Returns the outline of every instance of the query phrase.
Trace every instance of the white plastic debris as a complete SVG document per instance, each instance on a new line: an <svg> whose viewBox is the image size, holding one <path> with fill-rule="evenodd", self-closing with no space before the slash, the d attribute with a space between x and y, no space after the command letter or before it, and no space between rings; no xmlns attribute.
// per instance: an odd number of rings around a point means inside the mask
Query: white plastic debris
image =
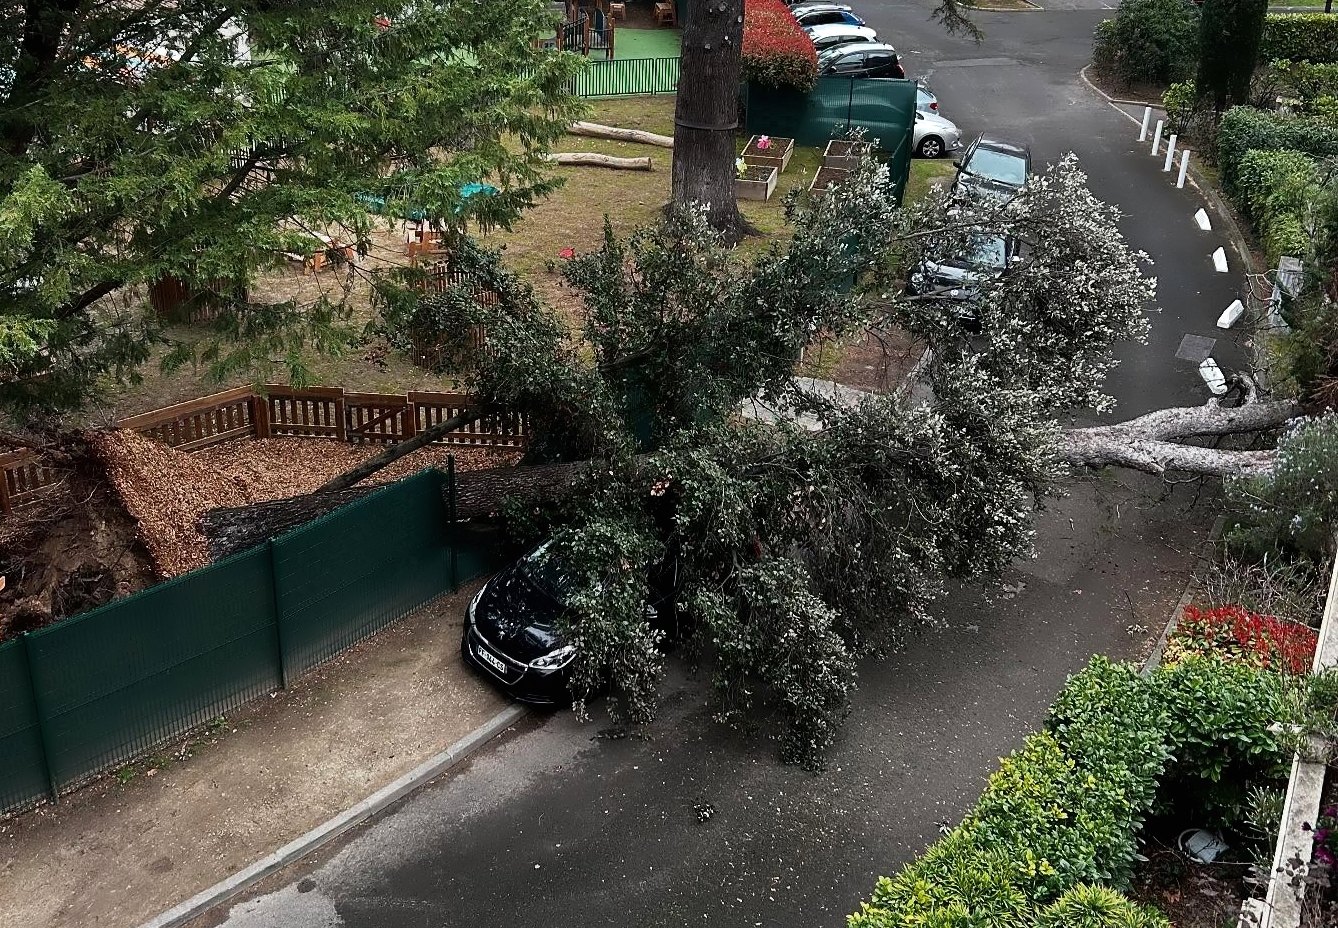
<svg viewBox="0 0 1338 928"><path fill-rule="evenodd" d="M1211 231L1212 226L1208 215L1204 209L1200 208L1194 215L1195 222L1202 231Z"/></svg>
<svg viewBox="0 0 1338 928"><path fill-rule="evenodd" d="M1220 273L1226 273L1228 269L1226 254L1224 248L1219 246L1212 254L1213 263L1216 271Z"/></svg>
<svg viewBox="0 0 1338 928"><path fill-rule="evenodd" d="M1199 366L1200 375L1213 394L1220 396L1227 392L1226 377L1214 359L1210 357L1201 362Z"/></svg>
<svg viewBox="0 0 1338 928"><path fill-rule="evenodd" d="M1236 299L1225 310L1218 319L1216 324L1218 328L1225 329L1229 329L1244 314L1244 307L1241 300Z"/></svg>

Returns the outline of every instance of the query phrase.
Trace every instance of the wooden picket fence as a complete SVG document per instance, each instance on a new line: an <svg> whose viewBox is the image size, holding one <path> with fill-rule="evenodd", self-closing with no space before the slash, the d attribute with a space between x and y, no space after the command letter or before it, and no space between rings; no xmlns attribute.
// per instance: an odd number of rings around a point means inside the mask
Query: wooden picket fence
<svg viewBox="0 0 1338 928"><path fill-rule="evenodd" d="M337 387L295 388L268 384L259 391L242 387L120 420L116 424L188 453L227 441L286 436L316 438L352 443L398 443L462 412L472 404L468 394L440 392L411 392L404 395L346 391ZM44 488L57 481L59 475L34 452L23 450L0 455L0 512L10 512L13 507L29 501ZM444 435L435 443L452 446L524 449L530 433L523 415L500 413Z"/></svg>

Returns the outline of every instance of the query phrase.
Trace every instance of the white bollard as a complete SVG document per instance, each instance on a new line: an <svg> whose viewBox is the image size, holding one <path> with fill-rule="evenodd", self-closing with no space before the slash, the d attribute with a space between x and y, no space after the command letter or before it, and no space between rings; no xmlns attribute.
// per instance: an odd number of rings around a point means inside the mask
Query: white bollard
<svg viewBox="0 0 1338 928"><path fill-rule="evenodd" d="M1230 329L1233 324L1240 319L1244 312L1244 307L1240 299L1236 299L1229 305L1219 318L1216 324L1218 328L1225 329Z"/></svg>
<svg viewBox="0 0 1338 928"><path fill-rule="evenodd" d="M1140 142L1146 142L1152 113L1152 108L1149 106L1145 108L1139 139Z"/></svg>
<svg viewBox="0 0 1338 928"><path fill-rule="evenodd" d="M1174 162L1175 152L1178 137L1176 133L1172 133L1168 143L1165 160L1163 168L1163 173L1169 173Z"/></svg>
<svg viewBox="0 0 1338 928"><path fill-rule="evenodd" d="M1228 267L1226 255L1223 247L1218 247L1212 254L1212 260L1216 271L1220 273L1228 273Z"/></svg>
<svg viewBox="0 0 1338 928"><path fill-rule="evenodd" d="M1178 180L1176 185L1178 189L1183 189L1186 179L1190 156L1190 150L1186 149L1182 151Z"/></svg>
<svg viewBox="0 0 1338 928"><path fill-rule="evenodd" d="M1211 231L1212 226L1208 215L1204 209L1200 208L1194 215L1196 223L1202 231Z"/></svg>
<svg viewBox="0 0 1338 928"><path fill-rule="evenodd" d="M1152 143L1151 154L1155 156L1159 151L1163 130L1163 120L1158 120L1156 126L1154 138Z"/></svg>
<svg viewBox="0 0 1338 928"><path fill-rule="evenodd" d="M1212 393L1219 396L1224 395L1227 391L1226 378L1215 360L1210 357L1199 364L1199 371L1202 378Z"/></svg>

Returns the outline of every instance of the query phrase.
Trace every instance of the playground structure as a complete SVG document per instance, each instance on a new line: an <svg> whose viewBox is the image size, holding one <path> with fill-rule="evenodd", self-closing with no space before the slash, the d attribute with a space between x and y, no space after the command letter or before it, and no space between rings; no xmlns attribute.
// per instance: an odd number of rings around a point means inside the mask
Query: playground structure
<svg viewBox="0 0 1338 928"><path fill-rule="evenodd" d="M588 57L592 54L601 55L607 60L615 58L615 18L626 18L626 3L607 0L565 0L563 21L557 26L555 47L561 50L578 53Z"/></svg>

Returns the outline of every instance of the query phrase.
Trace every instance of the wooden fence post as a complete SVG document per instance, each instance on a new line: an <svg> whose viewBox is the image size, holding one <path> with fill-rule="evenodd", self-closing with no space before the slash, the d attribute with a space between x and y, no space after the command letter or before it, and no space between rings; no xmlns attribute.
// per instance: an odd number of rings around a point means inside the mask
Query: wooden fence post
<svg viewBox="0 0 1338 928"><path fill-rule="evenodd" d="M342 443L347 443L347 423L345 395L341 388L340 394L333 401L335 423L335 439Z"/></svg>
<svg viewBox="0 0 1338 928"><path fill-rule="evenodd" d="M269 397L253 393L251 400L251 417L257 439L271 437L269 415Z"/></svg>
<svg viewBox="0 0 1338 928"><path fill-rule="evenodd" d="M8 483L9 479L7 466L0 466L0 512L7 514L12 512Z"/></svg>

